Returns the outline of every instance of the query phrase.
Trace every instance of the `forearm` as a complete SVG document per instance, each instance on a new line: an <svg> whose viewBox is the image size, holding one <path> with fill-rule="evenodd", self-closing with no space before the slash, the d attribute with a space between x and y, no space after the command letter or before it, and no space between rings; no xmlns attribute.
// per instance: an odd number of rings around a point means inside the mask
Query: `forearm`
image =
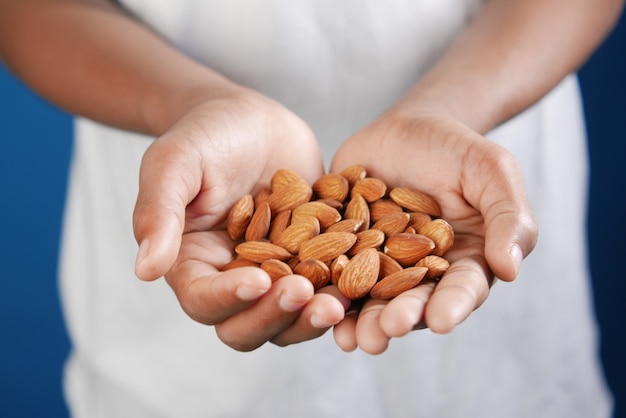
<svg viewBox="0 0 626 418"><path fill-rule="evenodd" d="M113 126L157 135L163 132L187 110L202 100L235 86L229 81L178 52L144 26L130 18L106 0L0 0L0 55L7 65L37 92L50 101L72 113L83 115Z"/></svg>
<svg viewBox="0 0 626 418"><path fill-rule="evenodd" d="M453 116L480 133L484 133L524 110L545 95L568 74L578 69L607 35L619 17L623 4L621 0L490 0L475 20L450 48L442 58L405 96L392 110L403 114L416 115L434 111Z"/></svg>

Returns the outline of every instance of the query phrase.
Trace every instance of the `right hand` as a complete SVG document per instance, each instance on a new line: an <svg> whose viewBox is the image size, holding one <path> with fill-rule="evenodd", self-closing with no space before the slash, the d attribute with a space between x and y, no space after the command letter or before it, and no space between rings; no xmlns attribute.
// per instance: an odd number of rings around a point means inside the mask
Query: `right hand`
<svg viewBox="0 0 626 418"><path fill-rule="evenodd" d="M315 294L309 281L300 275L287 276L272 284L268 275L259 268L242 268L219 273L218 268L232 259L233 244L226 234L224 221L232 204L245 194L253 194L268 184L275 171L280 168L293 169L311 183L322 174L323 166L318 145L309 127L299 118L281 105L258 93L244 89L237 89L195 106L175 123L167 132L153 142L144 155L141 166L139 191L134 216L134 232L140 247L136 267L136 275L143 280L153 280L164 275L186 313L197 322L215 326L219 337L228 345L239 350L251 350L270 340L282 345L298 342L317 337L343 318L347 302L331 289Z"/></svg>

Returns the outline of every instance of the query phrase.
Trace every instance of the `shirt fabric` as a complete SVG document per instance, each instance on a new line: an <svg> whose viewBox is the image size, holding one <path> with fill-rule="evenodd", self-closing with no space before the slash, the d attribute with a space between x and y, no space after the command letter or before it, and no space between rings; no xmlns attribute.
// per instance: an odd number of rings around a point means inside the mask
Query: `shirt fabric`
<svg viewBox="0 0 626 418"><path fill-rule="evenodd" d="M610 416L611 402L598 360L597 331L591 298L584 232L587 179L587 163L583 117L576 78L572 74L535 106L486 135L516 155L541 232L536 250L526 259L516 282L495 284L486 303L449 335L437 335L425 329L392 341L386 353L374 357L359 351L344 354L333 341L331 332L313 341L282 348L267 344L250 353L236 352L219 341L213 329L187 318L165 281L141 282L133 275L136 251L131 222L141 156L153 138L107 127L78 117L64 226L61 259L61 294L73 348L65 373L65 391L73 417L192 417L508 417L585 418ZM183 52L241 84L254 88L284 104L309 124L319 140L327 165L341 142L393 103L429 68L482 7L480 0L303 1L123 0L128 10Z"/></svg>

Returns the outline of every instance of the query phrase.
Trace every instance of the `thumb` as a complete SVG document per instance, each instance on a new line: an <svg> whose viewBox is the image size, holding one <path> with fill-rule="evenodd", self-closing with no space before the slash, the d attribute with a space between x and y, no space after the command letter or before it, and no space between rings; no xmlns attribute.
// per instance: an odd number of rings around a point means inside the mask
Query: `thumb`
<svg viewBox="0 0 626 418"><path fill-rule="evenodd" d="M142 280L154 280L164 275L171 267L177 258L185 225L185 208L198 193L201 176L201 171L197 163L193 164L193 159L166 143L156 140L147 150L142 160L139 179L139 190L133 216L133 230L139 246L135 267L135 274Z"/></svg>

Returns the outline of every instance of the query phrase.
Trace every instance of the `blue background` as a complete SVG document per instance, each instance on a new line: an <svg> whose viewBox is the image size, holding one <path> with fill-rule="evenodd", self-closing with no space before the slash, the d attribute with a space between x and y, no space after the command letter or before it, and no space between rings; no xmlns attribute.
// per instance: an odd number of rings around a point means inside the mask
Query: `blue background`
<svg viewBox="0 0 626 418"><path fill-rule="evenodd" d="M0 66L0 417L65 417L67 413L61 390L61 377L63 362L69 349L58 299L56 276L59 232L71 146L72 126L68 115L41 100ZM626 257L626 178L625 174L626 138L626 24L622 20L617 29L579 72L585 101L591 160L591 180L589 218L589 243L596 307L602 333L602 357L607 378L617 400L615 418L626 418L626 349L622 323L626 317L624 294L626 287L622 262Z"/></svg>

